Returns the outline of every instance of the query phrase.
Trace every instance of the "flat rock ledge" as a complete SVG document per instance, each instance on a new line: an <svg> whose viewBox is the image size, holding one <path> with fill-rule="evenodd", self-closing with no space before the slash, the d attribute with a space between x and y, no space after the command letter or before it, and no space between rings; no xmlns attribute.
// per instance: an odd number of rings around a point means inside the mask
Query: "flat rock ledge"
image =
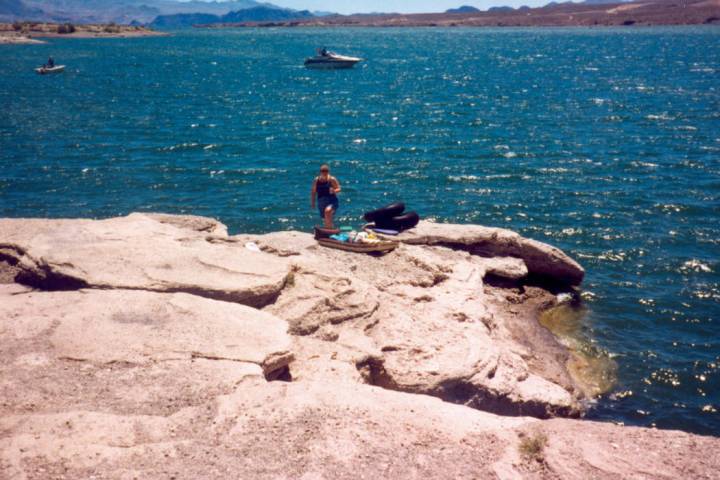
<svg viewBox="0 0 720 480"><path fill-rule="evenodd" d="M559 249L539 241L525 238L514 232L506 229L472 225L444 224L427 221L421 221L416 227L392 238L408 244L419 245L437 245L466 250L474 254L489 257L515 257L521 259L527 267L528 273L562 284L579 285L584 277L584 269L575 261Z"/></svg>
<svg viewBox="0 0 720 480"><path fill-rule="evenodd" d="M227 236L226 227L213 220L198 217L143 214L132 214L126 217L95 221L81 220L0 219L0 257L18 270L17 282L48 290L63 290L83 288L130 289L168 293L181 292L258 307L273 303L286 282L289 271L287 263L271 255L209 242L207 236Z"/></svg>
<svg viewBox="0 0 720 480"><path fill-rule="evenodd" d="M503 231L481 227L422 223L415 232L403 233L401 247L382 258L322 248L307 234L296 232L228 236L226 226L208 218L154 214L134 214L106 220L3 219L0 227L0 477L26 479L93 478L358 478L358 473L381 478L713 478L720 467L717 438L560 418L581 415L584 395L567 371L568 352L537 321L538 311L553 304L555 296L527 281L537 274L571 286L581 281L583 269L558 249ZM487 283L492 276L513 280L505 287Z"/></svg>

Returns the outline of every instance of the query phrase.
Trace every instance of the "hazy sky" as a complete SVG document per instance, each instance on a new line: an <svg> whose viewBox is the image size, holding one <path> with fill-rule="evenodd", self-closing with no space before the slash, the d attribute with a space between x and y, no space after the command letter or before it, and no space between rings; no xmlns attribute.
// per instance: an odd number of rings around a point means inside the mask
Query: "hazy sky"
<svg viewBox="0 0 720 480"><path fill-rule="evenodd" d="M358 0L352 1L314 0L268 0L269 2L280 6L292 8L335 12L344 14L353 13L386 12L416 13L421 12L442 12L450 8L455 8L461 5L470 5L483 10L493 6L506 5L516 7L527 5L533 7L548 4L550 0L438 0L434 1L430 0Z"/></svg>

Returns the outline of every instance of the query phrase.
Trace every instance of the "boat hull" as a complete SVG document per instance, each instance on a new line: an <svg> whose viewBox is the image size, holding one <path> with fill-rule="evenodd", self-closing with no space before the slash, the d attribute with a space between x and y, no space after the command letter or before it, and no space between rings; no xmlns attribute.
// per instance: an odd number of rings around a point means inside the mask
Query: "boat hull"
<svg viewBox="0 0 720 480"><path fill-rule="evenodd" d="M311 69L348 69L353 68L358 61L356 60L336 60L326 61L309 59L305 61L305 67Z"/></svg>
<svg viewBox="0 0 720 480"><path fill-rule="evenodd" d="M320 238L316 240L320 245L331 248L357 253L380 254L388 253L398 247L399 243L394 241L384 241L371 244L341 242L330 238Z"/></svg>
<svg viewBox="0 0 720 480"><path fill-rule="evenodd" d="M50 68L44 67L40 67L35 69L36 72L41 75L51 74L55 74L63 72L65 70L65 66L63 65L62 65Z"/></svg>

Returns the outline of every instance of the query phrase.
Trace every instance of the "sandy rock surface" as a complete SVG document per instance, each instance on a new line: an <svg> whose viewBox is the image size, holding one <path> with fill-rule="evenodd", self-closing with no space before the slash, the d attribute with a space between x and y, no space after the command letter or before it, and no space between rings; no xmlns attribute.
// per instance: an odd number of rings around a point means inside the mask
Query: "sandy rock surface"
<svg viewBox="0 0 720 480"><path fill-rule="evenodd" d="M625 478L713 478L720 464L711 452L720 445L718 439L675 432L664 432L571 420L541 421L524 417L501 417L441 401L432 397L394 392L366 385L323 382L267 383L255 377L247 377L236 384L233 392L168 414L117 413L86 408L25 415L4 415L0 420L0 464L11 478L173 478L177 479L220 478L344 479L367 478L488 478L509 479L532 478L608 479ZM526 454L528 442L542 442L541 451Z"/></svg>
<svg viewBox="0 0 720 480"><path fill-rule="evenodd" d="M189 360L193 358L221 359L260 365L266 373L288 365L292 359L289 348L290 340L285 322L267 313L242 305L211 300L188 294L165 294L128 290L81 290L70 292L25 292L2 296L0 316L15 320L4 326L1 332L7 342L23 338L28 334L39 335L45 332L55 355L60 358L99 364L123 363L135 365L170 360Z"/></svg>
<svg viewBox="0 0 720 480"><path fill-rule="evenodd" d="M185 216L135 214L110 220L0 220L0 478L36 479L85 478L313 478L714 478L720 467L716 454L720 439L677 432L632 428L568 419L541 420L536 417L579 414L583 395L567 371L568 352L536 321L539 310L553 304L555 296L539 287L521 284L534 262L504 249L494 256L476 249L471 237L485 247L484 237L443 234L464 246L431 240L404 245L381 258L319 247L310 235L297 232L228 236L226 228L215 220ZM549 266L565 254L539 249ZM504 287L488 281L496 276L512 282Z"/></svg>

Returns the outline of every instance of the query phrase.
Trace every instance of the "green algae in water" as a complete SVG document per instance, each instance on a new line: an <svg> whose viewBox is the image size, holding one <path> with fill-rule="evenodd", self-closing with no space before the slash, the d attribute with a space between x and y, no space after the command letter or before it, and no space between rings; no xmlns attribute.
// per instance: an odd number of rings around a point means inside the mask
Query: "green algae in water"
<svg viewBox="0 0 720 480"><path fill-rule="evenodd" d="M540 318L540 323L551 331L569 350L571 355L566 366L570 374L586 396L590 398L594 398L608 392L614 387L617 377L617 364L613 361L608 352L597 347L585 330L587 309L582 306L577 306L567 303L563 303L544 312Z"/></svg>

